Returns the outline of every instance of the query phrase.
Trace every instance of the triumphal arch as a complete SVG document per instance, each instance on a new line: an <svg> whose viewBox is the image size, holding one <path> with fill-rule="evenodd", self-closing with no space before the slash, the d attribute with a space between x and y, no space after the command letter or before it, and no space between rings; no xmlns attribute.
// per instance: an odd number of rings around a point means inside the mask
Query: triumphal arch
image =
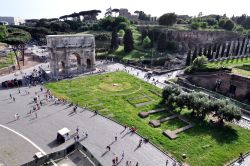
<svg viewBox="0 0 250 166"><path fill-rule="evenodd" d="M50 35L46 36L47 40L47 47L50 58L50 65L52 76L53 77L55 77L76 74L80 74L85 72L90 71L95 69L95 39L93 35L87 34L78 34L74 35Z"/></svg>

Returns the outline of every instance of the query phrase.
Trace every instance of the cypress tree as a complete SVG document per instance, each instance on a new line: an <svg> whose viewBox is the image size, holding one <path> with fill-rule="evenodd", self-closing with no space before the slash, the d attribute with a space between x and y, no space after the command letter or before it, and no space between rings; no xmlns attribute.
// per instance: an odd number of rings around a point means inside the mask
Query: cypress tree
<svg viewBox="0 0 250 166"><path fill-rule="evenodd" d="M127 53L131 52L133 50L134 46L134 44L132 32L130 29L128 29L125 31L124 40L124 51Z"/></svg>
<svg viewBox="0 0 250 166"><path fill-rule="evenodd" d="M119 46L119 41L117 33L117 31L115 28L112 32L112 36L110 48L112 51L116 50Z"/></svg>

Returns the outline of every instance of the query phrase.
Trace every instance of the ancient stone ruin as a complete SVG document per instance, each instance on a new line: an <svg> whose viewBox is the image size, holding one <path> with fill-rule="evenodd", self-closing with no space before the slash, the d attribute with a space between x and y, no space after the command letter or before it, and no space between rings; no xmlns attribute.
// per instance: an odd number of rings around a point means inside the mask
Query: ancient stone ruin
<svg viewBox="0 0 250 166"><path fill-rule="evenodd" d="M76 35L49 35L45 38L47 38L47 47L50 58L50 64L52 75L55 78L59 76L68 76L68 75L84 73L84 72L94 70L95 66L95 39L93 35L87 34L78 34Z"/></svg>

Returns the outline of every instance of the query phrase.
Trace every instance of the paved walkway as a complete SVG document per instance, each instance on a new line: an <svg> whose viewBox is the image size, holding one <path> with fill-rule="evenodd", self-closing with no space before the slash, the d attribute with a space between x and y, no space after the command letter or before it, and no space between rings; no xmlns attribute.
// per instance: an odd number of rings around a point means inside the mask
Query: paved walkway
<svg viewBox="0 0 250 166"><path fill-rule="evenodd" d="M4 125L27 137L46 153L50 153L64 148L74 142L73 138L67 141L67 142L59 146L55 142L56 134L59 129L66 127L71 130L71 134L75 134L77 126L80 128L80 137L84 130L89 132L89 138L80 141L85 147L89 149L92 154L97 157L102 164L106 166L112 165L112 159L117 156L121 159L122 152L124 151L125 155L124 159L121 161L121 165L125 165L127 160L132 161L133 165L138 161L140 166L150 166L155 165L160 166L166 165L166 160L169 160L169 164L172 164L173 160L149 143L141 145L143 147L138 148L140 138L138 135L129 133L128 131L124 131L124 128L118 124L101 116L97 115L95 116L92 112L78 108L77 114L72 114L72 107L68 108L68 106L63 104L55 105L52 101L45 104L38 112L38 118L35 118L34 114L28 114L34 104L30 102L38 91L42 100L45 95L39 92L39 87L34 87L30 88L24 87L20 88L21 94L17 94L17 89L1 90L0 97L1 113L0 120L0 124ZM20 153L20 157L29 161L31 155L32 157L37 150L34 146L32 150L28 151L29 155ZM10 92L17 99L14 103L9 97ZM20 119L15 122L14 114L17 113L20 115ZM18 148L22 150L23 148L19 142L13 144ZM23 138L15 134L19 141L26 142ZM106 146L111 144L111 151L106 152ZM17 160L18 164L23 164L24 160ZM25 95L25 90L29 91L31 95ZM113 141L116 134L118 138L118 141ZM14 137L13 133L9 132L9 137ZM4 139L1 143L4 143L9 140ZM0 137L2 137L3 132L0 132Z"/></svg>

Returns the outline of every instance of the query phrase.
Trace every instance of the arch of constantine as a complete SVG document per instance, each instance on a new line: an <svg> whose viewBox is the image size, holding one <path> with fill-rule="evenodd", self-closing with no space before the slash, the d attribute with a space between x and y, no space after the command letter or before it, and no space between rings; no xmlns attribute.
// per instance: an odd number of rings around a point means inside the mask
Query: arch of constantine
<svg viewBox="0 0 250 166"><path fill-rule="evenodd" d="M87 34L78 34L76 35L50 35L46 36L47 40L47 47L50 58L50 66L52 74L52 77L56 77L60 75L64 75L79 74L88 71L94 70L95 68L95 39L93 35Z"/></svg>

